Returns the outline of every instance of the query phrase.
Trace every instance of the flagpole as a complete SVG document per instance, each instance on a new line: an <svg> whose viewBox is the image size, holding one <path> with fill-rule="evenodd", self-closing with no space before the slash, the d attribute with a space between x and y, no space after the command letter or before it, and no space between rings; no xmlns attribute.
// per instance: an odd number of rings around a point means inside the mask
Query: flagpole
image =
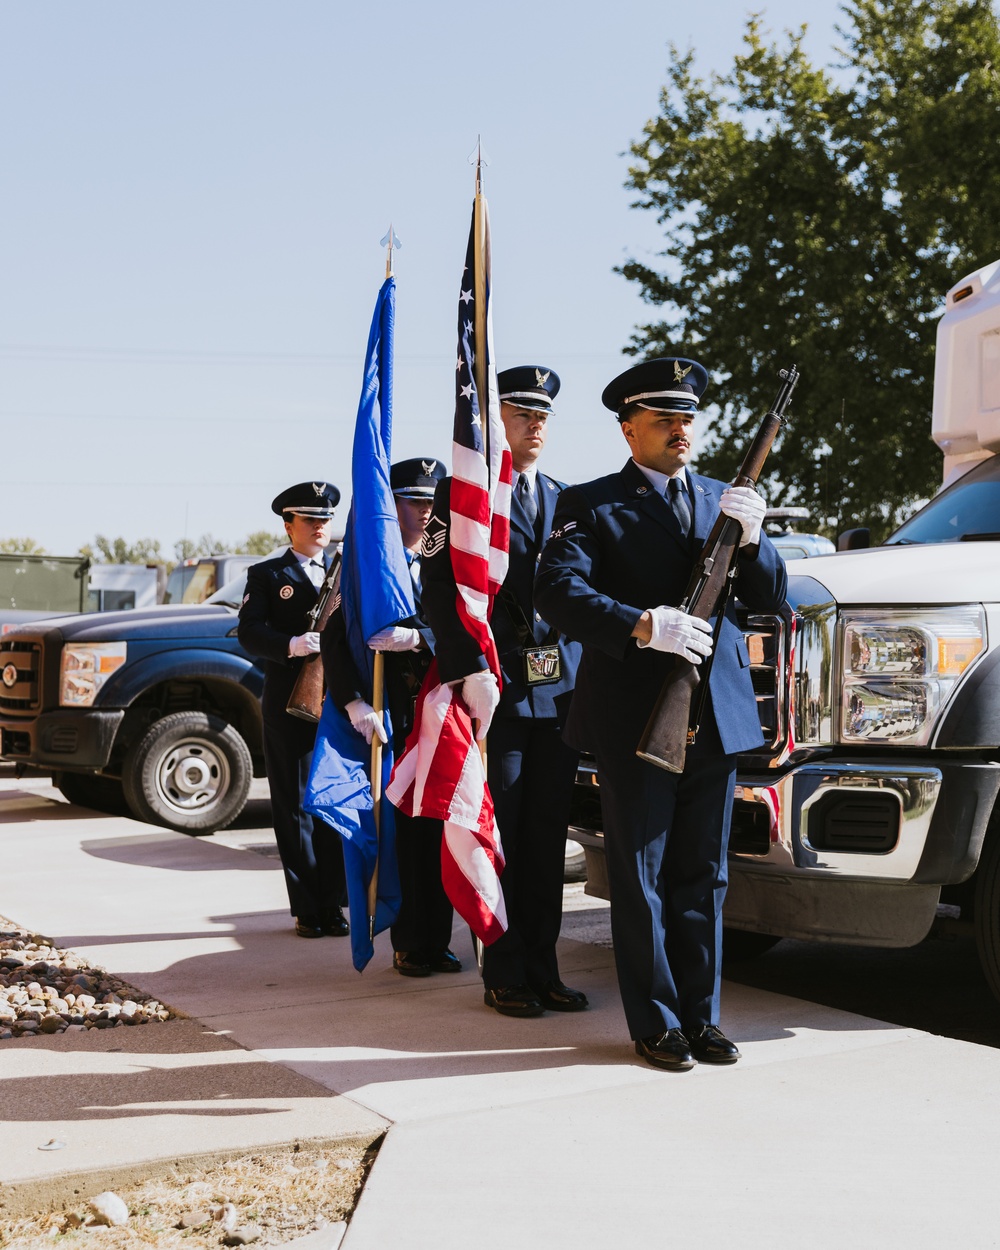
<svg viewBox="0 0 1000 1250"><path fill-rule="evenodd" d="M482 189L482 154L481 139L477 142L474 211L474 313L476 350L474 364L475 383L479 404L479 414L486 464L490 466L489 429L489 386L487 342L487 263L486 246L487 208Z"/></svg>
<svg viewBox="0 0 1000 1250"><path fill-rule="evenodd" d="M382 791L382 741L376 732L372 737L371 772L372 813L375 832L375 858L367 893L367 914L369 926L369 940L373 942L376 918L379 868L380 811ZM372 707L381 720L384 707L384 654L377 650L374 655ZM390 222L389 228L381 243L386 249L386 281L393 276L393 248L399 245Z"/></svg>
<svg viewBox="0 0 1000 1250"><path fill-rule="evenodd" d="M377 732L372 736L371 776L372 812L376 837L374 862L367 897L367 912L369 924L369 939L373 941L376 912L379 869L380 810L382 789L382 741ZM384 704L384 654L377 650L374 654L373 689L373 709L381 720Z"/></svg>

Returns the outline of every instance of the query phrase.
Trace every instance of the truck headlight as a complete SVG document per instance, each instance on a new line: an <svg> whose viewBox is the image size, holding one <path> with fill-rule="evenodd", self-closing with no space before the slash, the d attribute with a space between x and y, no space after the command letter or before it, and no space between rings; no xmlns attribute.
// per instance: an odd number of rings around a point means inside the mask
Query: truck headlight
<svg viewBox="0 0 1000 1250"><path fill-rule="evenodd" d="M60 675L60 706L87 707L92 705L98 692L112 674L125 663L128 645L124 642L110 643L82 644L65 644L62 651Z"/></svg>
<svg viewBox="0 0 1000 1250"><path fill-rule="evenodd" d="M842 742L885 741L910 745L926 745L942 712L964 671L985 648L986 630L984 612L979 604L953 607L894 610L845 611L841 617L842 694L841 735Z"/></svg>

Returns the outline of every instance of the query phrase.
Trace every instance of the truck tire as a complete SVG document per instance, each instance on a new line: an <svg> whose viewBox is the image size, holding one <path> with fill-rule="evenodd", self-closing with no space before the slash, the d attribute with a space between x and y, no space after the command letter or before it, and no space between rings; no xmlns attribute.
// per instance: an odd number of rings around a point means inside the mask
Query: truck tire
<svg viewBox="0 0 1000 1250"><path fill-rule="evenodd" d="M1000 809L996 809L992 815L975 875L974 926L978 957L985 978L994 997L1000 1000Z"/></svg>
<svg viewBox="0 0 1000 1250"><path fill-rule="evenodd" d="M55 785L70 803L113 815L129 815L130 810L125 800L122 784L119 780L90 773L58 772L54 779Z"/></svg>
<svg viewBox="0 0 1000 1250"><path fill-rule="evenodd" d="M778 936L732 928L723 928L723 964L734 964L748 961L756 958L770 950L782 939Z"/></svg>
<svg viewBox="0 0 1000 1250"><path fill-rule="evenodd" d="M206 835L227 826L240 814L246 802L252 778L252 761L245 741L233 727L217 716L192 711L170 714L158 720L128 748L123 767L123 791L135 818L194 836Z"/></svg>

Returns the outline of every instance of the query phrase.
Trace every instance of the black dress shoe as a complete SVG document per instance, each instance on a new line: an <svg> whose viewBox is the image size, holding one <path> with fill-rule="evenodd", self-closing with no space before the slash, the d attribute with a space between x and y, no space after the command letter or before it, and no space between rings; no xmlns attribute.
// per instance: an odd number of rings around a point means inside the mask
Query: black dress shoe
<svg viewBox="0 0 1000 1250"><path fill-rule="evenodd" d="M585 1010L589 1005L586 995L582 992L569 988L557 979L543 984L533 984L531 988L545 1009L566 1012L575 1012Z"/></svg>
<svg viewBox="0 0 1000 1250"><path fill-rule="evenodd" d="M437 951L426 955L426 961L431 971L438 973L459 973L462 969L461 961L448 948L443 951Z"/></svg>
<svg viewBox="0 0 1000 1250"><path fill-rule="evenodd" d="M314 915L304 915L296 917L295 932L299 937L308 938L319 938L325 934L319 917Z"/></svg>
<svg viewBox="0 0 1000 1250"><path fill-rule="evenodd" d="M518 1017L532 1017L541 1015L544 1010L542 1003L531 989L526 984L508 987L487 988L484 993L484 1003L501 1014Z"/></svg>
<svg viewBox="0 0 1000 1250"><path fill-rule="evenodd" d="M720 1028L713 1024L692 1029L689 1034L691 1052L699 1063L732 1064L740 1059L741 1053L735 1044L725 1037Z"/></svg>
<svg viewBox="0 0 1000 1250"><path fill-rule="evenodd" d="M321 915L321 926L323 934L334 936L345 936L349 934L350 928L341 908L339 906L324 911Z"/></svg>
<svg viewBox="0 0 1000 1250"><path fill-rule="evenodd" d="M695 1068L695 1060L688 1040L679 1028L673 1028L662 1034L641 1039L635 1041L635 1052L653 1066L669 1071L685 1071Z"/></svg>
<svg viewBox="0 0 1000 1250"><path fill-rule="evenodd" d="M420 952L406 952L396 951L393 956L393 968L402 975L412 977L429 977L432 972L432 968Z"/></svg>

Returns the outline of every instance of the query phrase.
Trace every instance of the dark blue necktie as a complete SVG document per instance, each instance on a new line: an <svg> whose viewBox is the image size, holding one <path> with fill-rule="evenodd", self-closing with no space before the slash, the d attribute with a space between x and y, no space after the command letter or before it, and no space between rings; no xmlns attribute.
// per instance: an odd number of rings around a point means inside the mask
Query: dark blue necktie
<svg viewBox="0 0 1000 1250"><path fill-rule="evenodd" d="M537 516L537 505L531 485L527 475L522 473L519 477L517 489L518 498L529 525L534 526Z"/></svg>
<svg viewBox="0 0 1000 1250"><path fill-rule="evenodd" d="M668 501L681 529L682 534L686 539L690 532L692 516L686 490L680 478L673 477L668 480Z"/></svg>

